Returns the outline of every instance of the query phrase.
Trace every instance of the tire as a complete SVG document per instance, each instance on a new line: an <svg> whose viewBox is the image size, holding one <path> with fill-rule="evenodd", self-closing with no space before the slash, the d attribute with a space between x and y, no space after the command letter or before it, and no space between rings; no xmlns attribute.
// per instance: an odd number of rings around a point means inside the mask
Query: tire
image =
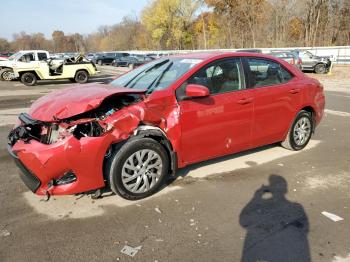
<svg viewBox="0 0 350 262"><path fill-rule="evenodd" d="M76 72L76 74L74 78L75 82L78 83L83 84L88 82L89 76L88 72L87 72L84 70L80 70Z"/></svg>
<svg viewBox="0 0 350 262"><path fill-rule="evenodd" d="M21 77L21 81L24 85L28 86L32 86L36 85L37 81L37 78L35 74L31 72L28 72L24 73Z"/></svg>
<svg viewBox="0 0 350 262"><path fill-rule="evenodd" d="M327 73L327 68L325 64L320 63L319 65L318 63L315 67L315 69L314 69L316 74L323 74Z"/></svg>
<svg viewBox="0 0 350 262"><path fill-rule="evenodd" d="M13 73L13 70L10 68L3 68L5 69L1 69L0 72L0 80L3 81L10 81L13 79L11 78L10 78L9 74Z"/></svg>
<svg viewBox="0 0 350 262"><path fill-rule="evenodd" d="M311 138L313 130L314 121L313 121L311 113L303 110L298 113L298 114L292 124L285 139L281 144L284 148L291 150L296 151L302 150L308 143ZM306 128L302 128L303 125ZM303 139L300 138L303 137Z"/></svg>
<svg viewBox="0 0 350 262"><path fill-rule="evenodd" d="M118 150L114 151L108 160L105 170L108 184L113 192L128 200L138 200L149 196L155 193L163 183L168 173L169 159L166 151L163 146L154 140L149 138L142 138L128 141ZM142 160L142 164L149 163L145 167L141 166L138 158ZM150 166L150 170L146 168ZM131 178L131 181L126 180ZM147 183L149 187L147 190Z"/></svg>
<svg viewBox="0 0 350 262"><path fill-rule="evenodd" d="M101 66L103 65L102 60L98 60L97 63L100 67Z"/></svg>

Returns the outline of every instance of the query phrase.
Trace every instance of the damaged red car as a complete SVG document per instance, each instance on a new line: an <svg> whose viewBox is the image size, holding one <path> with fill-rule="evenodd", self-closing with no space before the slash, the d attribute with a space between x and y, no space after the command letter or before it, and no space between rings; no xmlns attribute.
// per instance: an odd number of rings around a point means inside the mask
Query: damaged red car
<svg viewBox="0 0 350 262"><path fill-rule="evenodd" d="M107 187L124 198L133 200L146 197L157 191L168 175L174 175L177 169L190 164L273 143L280 143L285 147L292 150L301 150L307 145L313 132L323 116L325 101L322 85L316 80L306 76L299 70L280 59L265 55L252 53L196 53L163 58L153 61L121 76L107 85L93 83L57 91L43 97L34 102L28 114L20 113L18 125L9 133L8 150L21 170L21 177L28 188L39 195L56 195L73 194L95 190Z"/></svg>

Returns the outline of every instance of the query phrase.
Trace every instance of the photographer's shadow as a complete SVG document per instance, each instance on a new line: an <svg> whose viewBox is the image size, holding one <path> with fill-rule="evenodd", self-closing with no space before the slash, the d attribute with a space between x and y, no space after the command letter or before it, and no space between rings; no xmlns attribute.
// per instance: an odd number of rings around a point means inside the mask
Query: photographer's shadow
<svg viewBox="0 0 350 262"><path fill-rule="evenodd" d="M282 177L277 175L271 175L269 178L269 186L263 186L257 190L249 203L245 206L240 215L240 225L247 230L243 249L241 262L307 262L311 261L308 241L307 236L309 229L309 225L307 216L301 204L288 201L284 195L288 192L286 180Z"/></svg>

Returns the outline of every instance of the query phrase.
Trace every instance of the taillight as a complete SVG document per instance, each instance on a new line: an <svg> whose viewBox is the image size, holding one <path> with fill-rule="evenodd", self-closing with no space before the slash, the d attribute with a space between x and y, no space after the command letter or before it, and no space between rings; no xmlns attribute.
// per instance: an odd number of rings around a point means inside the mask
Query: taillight
<svg viewBox="0 0 350 262"><path fill-rule="evenodd" d="M293 66L295 63L295 59L293 57L291 63Z"/></svg>

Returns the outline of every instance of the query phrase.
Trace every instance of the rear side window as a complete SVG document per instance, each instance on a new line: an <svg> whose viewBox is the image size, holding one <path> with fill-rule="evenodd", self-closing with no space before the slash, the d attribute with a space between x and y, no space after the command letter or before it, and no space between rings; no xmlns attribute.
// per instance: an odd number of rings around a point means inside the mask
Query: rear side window
<svg viewBox="0 0 350 262"><path fill-rule="evenodd" d="M283 83L287 82L293 78L293 75L288 71L282 67L280 65L280 68L282 76L282 81Z"/></svg>
<svg viewBox="0 0 350 262"><path fill-rule="evenodd" d="M41 61L47 60L47 58L48 58L46 53L38 53L38 60Z"/></svg>
<svg viewBox="0 0 350 262"><path fill-rule="evenodd" d="M287 70L282 67L279 63L268 60L263 59L247 58L251 74L251 83L252 87L257 87L270 86L279 84L287 82L294 76Z"/></svg>

